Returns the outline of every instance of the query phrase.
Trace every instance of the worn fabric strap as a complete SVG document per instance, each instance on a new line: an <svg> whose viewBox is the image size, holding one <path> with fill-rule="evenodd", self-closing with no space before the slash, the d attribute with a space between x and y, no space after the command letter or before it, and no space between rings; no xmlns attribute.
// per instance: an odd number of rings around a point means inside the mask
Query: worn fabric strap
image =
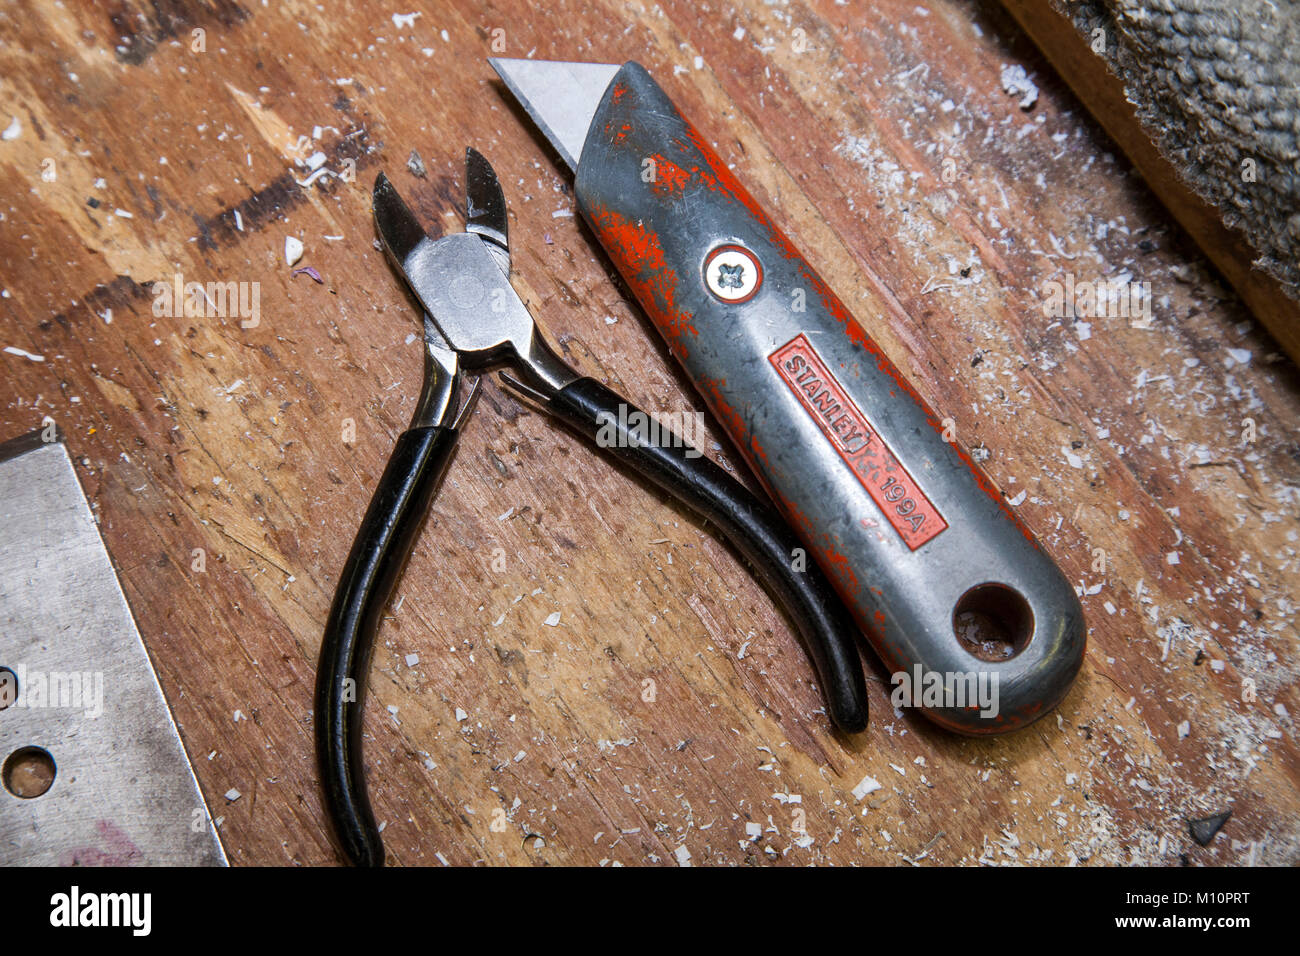
<svg viewBox="0 0 1300 956"><path fill-rule="evenodd" d="M1255 264L1277 278L1291 297L1300 300L1300 8L1285 0L1051 0L1058 11L1069 18L1120 79L1147 132L1193 190L1219 210L1227 226L1241 229L1258 254Z"/></svg>

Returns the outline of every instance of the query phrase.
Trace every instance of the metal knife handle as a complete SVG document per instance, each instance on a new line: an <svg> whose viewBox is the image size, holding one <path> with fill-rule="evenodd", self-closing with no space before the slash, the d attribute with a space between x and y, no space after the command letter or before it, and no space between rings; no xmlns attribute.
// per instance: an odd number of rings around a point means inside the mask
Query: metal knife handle
<svg viewBox="0 0 1300 956"><path fill-rule="evenodd" d="M1075 590L959 444L944 440L940 419L640 65L628 62L615 76L594 113L574 182L577 204L624 278L718 419L836 585L894 677L905 673L924 703L915 679L931 672L961 682L973 678L997 690L993 707L951 695L925 711L933 720L958 732L981 734L1013 730L1046 713L1065 694L1082 661L1086 630ZM1015 655L997 660L982 659L958 635L958 623L982 619L999 625Z"/></svg>
<svg viewBox="0 0 1300 956"><path fill-rule="evenodd" d="M318 666L315 698L316 748L326 806L340 844L349 861L358 866L382 866L384 859L383 845L368 798L362 754L362 709L373 641L389 597L405 563L454 450L458 433L453 427L438 425L410 428L399 436L345 563L326 626Z"/></svg>
<svg viewBox="0 0 1300 956"><path fill-rule="evenodd" d="M566 386L546 403L549 411L694 511L717 526L743 555L761 581L794 622L816 671L831 720L845 732L859 732L867 726L868 708L861 660L855 647L858 630L817 565L807 559L802 545L777 512L706 456L663 428L655 442L647 431L649 416L594 379L582 377Z"/></svg>

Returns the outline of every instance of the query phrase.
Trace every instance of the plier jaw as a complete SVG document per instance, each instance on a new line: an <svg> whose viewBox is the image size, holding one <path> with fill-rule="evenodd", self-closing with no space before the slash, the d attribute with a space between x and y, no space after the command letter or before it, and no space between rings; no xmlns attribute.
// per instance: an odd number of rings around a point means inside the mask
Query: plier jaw
<svg viewBox="0 0 1300 956"><path fill-rule="evenodd" d="M541 333L530 312L509 282L510 265L506 205L500 185L489 163L473 149L467 149L467 232L449 234L435 240L425 234L414 214L385 175L378 175L374 190L374 205L377 230L385 249L448 346L458 353L462 367L480 369L505 363L517 368L534 388L551 397L580 377L560 359Z"/></svg>

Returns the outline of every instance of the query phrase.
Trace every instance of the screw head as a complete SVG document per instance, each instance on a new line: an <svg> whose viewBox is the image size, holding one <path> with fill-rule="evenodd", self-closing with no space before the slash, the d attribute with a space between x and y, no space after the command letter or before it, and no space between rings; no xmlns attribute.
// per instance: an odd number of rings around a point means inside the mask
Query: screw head
<svg viewBox="0 0 1300 956"><path fill-rule="evenodd" d="M704 259L703 271L706 284L712 294L722 301L731 304L738 304L749 300L760 290L763 279L763 270L756 256L746 248L732 243L714 248Z"/></svg>

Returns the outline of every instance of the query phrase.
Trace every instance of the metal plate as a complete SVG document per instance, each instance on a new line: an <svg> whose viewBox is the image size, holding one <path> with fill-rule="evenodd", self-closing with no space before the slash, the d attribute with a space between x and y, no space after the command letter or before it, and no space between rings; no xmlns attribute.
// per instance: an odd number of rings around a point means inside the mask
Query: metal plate
<svg viewBox="0 0 1300 956"><path fill-rule="evenodd" d="M54 761L53 784L41 796L22 798L10 791L11 780L0 780L0 865L223 865L227 862L164 697L63 442L43 442L38 432L0 445L0 666L17 675L16 697L8 681L0 715L0 766L13 766L11 755L29 746L44 749Z"/></svg>

